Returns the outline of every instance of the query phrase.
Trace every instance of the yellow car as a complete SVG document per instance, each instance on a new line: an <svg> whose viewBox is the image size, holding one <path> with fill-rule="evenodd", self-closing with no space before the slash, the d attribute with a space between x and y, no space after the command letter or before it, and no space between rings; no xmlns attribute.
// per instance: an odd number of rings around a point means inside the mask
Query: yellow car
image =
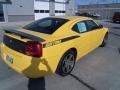
<svg viewBox="0 0 120 90"><path fill-rule="evenodd" d="M7 29L3 30L5 31L3 41L0 46L1 48L1 56L4 62L13 69L18 72L30 78L37 78L42 77L49 74L56 73L63 76L69 75L70 73L73 69L75 65L76 60L77 61L83 56L100 46L104 47L106 44L108 37L108 28L103 27L102 25L98 25L93 19L85 17L69 16L57 16L55 17L49 17L41 19L31 23L20 30Z"/></svg>

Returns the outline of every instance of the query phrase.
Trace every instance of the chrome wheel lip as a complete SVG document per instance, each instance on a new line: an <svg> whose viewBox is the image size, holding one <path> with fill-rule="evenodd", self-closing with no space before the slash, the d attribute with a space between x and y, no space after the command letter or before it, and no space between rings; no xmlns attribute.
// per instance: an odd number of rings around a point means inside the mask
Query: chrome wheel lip
<svg viewBox="0 0 120 90"><path fill-rule="evenodd" d="M70 73L68 72L72 71L73 68L75 63L75 58L73 54L69 54L65 56L63 60L62 67L63 74L64 73Z"/></svg>

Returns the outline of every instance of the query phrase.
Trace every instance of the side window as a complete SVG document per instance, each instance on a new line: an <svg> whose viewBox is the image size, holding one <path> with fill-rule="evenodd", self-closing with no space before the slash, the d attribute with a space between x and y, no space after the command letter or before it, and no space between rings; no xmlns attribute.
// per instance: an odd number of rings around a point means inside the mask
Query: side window
<svg viewBox="0 0 120 90"><path fill-rule="evenodd" d="M87 30L86 26L84 22L80 22L76 24L75 24L72 29L77 32L82 32L80 33L85 32L87 31Z"/></svg>
<svg viewBox="0 0 120 90"><path fill-rule="evenodd" d="M86 22L87 30L90 31L98 28L98 26L94 21L90 20L86 21L84 22Z"/></svg>

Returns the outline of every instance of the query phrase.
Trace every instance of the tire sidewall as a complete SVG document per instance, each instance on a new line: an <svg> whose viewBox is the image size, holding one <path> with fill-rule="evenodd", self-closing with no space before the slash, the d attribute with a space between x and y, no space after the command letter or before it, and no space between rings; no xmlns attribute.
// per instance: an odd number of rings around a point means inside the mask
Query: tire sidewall
<svg viewBox="0 0 120 90"><path fill-rule="evenodd" d="M100 47L105 47L108 41L108 34L106 34L102 43Z"/></svg>
<svg viewBox="0 0 120 90"><path fill-rule="evenodd" d="M76 60L76 53L74 51L70 50L68 51L64 54L60 60L60 62L58 66L57 73L62 76L66 76L69 75L74 68ZM74 61L72 69L67 73L64 73L62 69L62 66L64 59L68 54L70 54L74 55Z"/></svg>

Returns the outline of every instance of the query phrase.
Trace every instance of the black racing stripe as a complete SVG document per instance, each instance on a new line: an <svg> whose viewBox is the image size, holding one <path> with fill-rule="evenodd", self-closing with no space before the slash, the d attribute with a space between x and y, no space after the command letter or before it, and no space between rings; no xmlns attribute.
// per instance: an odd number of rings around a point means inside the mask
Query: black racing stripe
<svg viewBox="0 0 120 90"><path fill-rule="evenodd" d="M6 35L4 35L3 39L3 43L8 47L11 49L21 53L23 53L24 49L25 51L26 43L19 40Z"/></svg>
<svg viewBox="0 0 120 90"><path fill-rule="evenodd" d="M63 41L60 42L65 42L79 37L81 36L70 36L72 37L68 37L61 40Z"/></svg>
<svg viewBox="0 0 120 90"><path fill-rule="evenodd" d="M81 37L79 36L71 36L69 37L57 40L43 44L43 48L44 48L56 45L67 41L75 39ZM54 42L57 42L55 41L60 41L60 43L54 44ZM47 47L47 44L51 44L49 45Z"/></svg>

